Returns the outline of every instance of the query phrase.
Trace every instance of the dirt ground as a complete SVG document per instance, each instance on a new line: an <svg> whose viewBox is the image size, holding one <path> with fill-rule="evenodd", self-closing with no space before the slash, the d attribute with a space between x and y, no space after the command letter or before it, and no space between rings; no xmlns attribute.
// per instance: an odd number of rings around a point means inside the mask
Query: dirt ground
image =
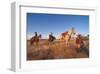
<svg viewBox="0 0 100 74"><path fill-rule="evenodd" d="M71 40L68 47L65 42L60 40L55 40L55 41L51 43L47 42L49 41L45 39L40 41L38 46L32 45L30 45L30 43L27 39L27 60L42 60L57 59L66 59L81 58L89 58L89 40L84 41L85 45L84 43L84 48L78 49L75 47L75 41L73 40Z"/></svg>

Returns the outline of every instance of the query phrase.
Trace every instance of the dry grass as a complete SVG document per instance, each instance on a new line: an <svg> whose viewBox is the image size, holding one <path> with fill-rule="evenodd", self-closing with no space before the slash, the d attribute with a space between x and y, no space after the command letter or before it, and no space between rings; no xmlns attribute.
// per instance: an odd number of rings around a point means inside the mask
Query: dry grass
<svg viewBox="0 0 100 74"><path fill-rule="evenodd" d="M50 43L46 40L41 40L38 46L30 45L28 40L27 42L27 60L42 60L47 59L45 60L50 59L64 59L71 58L69 59L74 58L88 58L89 56L89 52L87 52L86 53L86 49L88 51L89 49L88 39L87 42L85 41L86 42L84 50L83 48L79 50L81 51L78 51L75 47L75 42L74 41L70 41L69 46L66 45L65 42L57 40L51 43Z"/></svg>

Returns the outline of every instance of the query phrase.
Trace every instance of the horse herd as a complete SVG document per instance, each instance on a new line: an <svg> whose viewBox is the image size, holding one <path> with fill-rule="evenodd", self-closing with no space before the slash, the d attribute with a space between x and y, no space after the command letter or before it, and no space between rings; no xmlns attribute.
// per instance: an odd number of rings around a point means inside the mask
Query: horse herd
<svg viewBox="0 0 100 74"><path fill-rule="evenodd" d="M40 41L42 37L42 35L40 33L39 36L37 32L35 32L35 36L33 36L30 40L30 45L33 45L38 46ZM50 33L49 36L48 42L49 40L49 42L53 42L56 38L57 37L53 36L53 33Z"/></svg>
<svg viewBox="0 0 100 74"><path fill-rule="evenodd" d="M74 42L76 43L76 47L79 48L84 45L83 41L80 34L76 35L77 34L73 31L73 27L70 31L67 31L60 34L60 38L59 39L60 41L64 41L66 44L66 46L69 46L69 43L72 38L77 41ZM34 46L32 45L37 46L38 46L40 41L42 37L42 35L37 33L36 31L35 34L30 40L30 45ZM56 41L56 37L52 35L54 34L51 32L48 37L48 42L50 43L54 42L55 39Z"/></svg>

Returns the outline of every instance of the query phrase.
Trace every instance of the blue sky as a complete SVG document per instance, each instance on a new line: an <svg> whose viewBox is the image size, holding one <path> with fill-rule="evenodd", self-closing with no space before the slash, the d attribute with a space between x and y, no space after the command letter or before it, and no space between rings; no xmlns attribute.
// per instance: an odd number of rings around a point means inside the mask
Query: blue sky
<svg viewBox="0 0 100 74"><path fill-rule="evenodd" d="M72 27L74 27L77 33L83 34L84 35L89 34L89 16L83 15L85 16L81 15L74 15L60 14L50 14L36 13L27 13L27 36L30 37L35 34L33 33L36 32L41 33L43 38L47 37L50 32L53 32L53 35L56 36L61 35L59 34L68 30Z"/></svg>

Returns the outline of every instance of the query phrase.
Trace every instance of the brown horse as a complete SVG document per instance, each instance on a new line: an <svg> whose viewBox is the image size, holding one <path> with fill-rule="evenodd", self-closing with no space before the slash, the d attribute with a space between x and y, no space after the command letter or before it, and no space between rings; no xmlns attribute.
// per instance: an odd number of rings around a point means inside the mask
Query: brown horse
<svg viewBox="0 0 100 74"><path fill-rule="evenodd" d="M37 32L35 32L35 36L33 36L30 40L30 45L38 46L39 45L40 37L41 39L41 34L39 35L38 36Z"/></svg>
<svg viewBox="0 0 100 74"><path fill-rule="evenodd" d="M61 39L59 39L65 41L65 42L67 45L68 46L71 39L73 33L74 34L75 33L75 29L73 28L69 29L71 30L65 32L61 34Z"/></svg>
<svg viewBox="0 0 100 74"><path fill-rule="evenodd" d="M61 40L63 40L67 45L68 46L71 36L67 33L69 32L65 32L61 34Z"/></svg>

